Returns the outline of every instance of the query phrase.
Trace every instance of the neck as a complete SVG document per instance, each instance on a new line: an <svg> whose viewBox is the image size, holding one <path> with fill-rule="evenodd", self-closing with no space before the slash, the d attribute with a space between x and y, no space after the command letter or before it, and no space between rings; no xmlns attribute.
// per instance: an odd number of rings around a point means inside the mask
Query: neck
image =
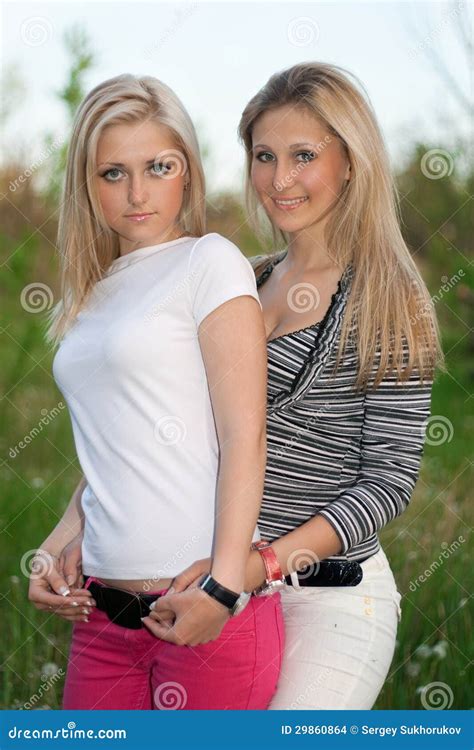
<svg viewBox="0 0 474 750"><path fill-rule="evenodd" d="M337 267L334 261L330 255L322 231L312 229L305 229L290 235L289 239L287 255L284 262L288 269L296 274L300 274L310 272L319 272Z"/></svg>

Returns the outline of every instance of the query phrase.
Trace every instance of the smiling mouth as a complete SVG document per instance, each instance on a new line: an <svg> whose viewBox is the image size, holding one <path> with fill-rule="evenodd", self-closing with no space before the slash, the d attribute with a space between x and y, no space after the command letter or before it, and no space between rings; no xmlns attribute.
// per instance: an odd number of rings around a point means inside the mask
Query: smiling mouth
<svg viewBox="0 0 474 750"><path fill-rule="evenodd" d="M271 198L277 206L281 208L293 208L303 204L303 203L307 202L309 198L306 196L298 198L292 199L287 199Z"/></svg>

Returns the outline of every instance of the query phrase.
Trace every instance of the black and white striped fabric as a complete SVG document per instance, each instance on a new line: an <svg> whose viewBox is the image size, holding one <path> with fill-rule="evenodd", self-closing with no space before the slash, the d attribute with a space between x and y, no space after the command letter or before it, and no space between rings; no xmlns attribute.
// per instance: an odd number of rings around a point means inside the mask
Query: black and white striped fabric
<svg viewBox="0 0 474 750"><path fill-rule="evenodd" d="M348 266L342 276L325 317L319 324L268 341L267 463L262 505L258 525L263 539L272 540L288 533L319 513L333 526L341 541L342 551L329 560L362 560L380 550L377 532L406 509L418 476L424 441L425 424L430 414L431 382L421 384L416 373L405 384L397 384L395 374L387 375L376 390L355 392L357 360L355 346L348 349L335 378L331 378L352 276L352 267ZM269 265L257 278L257 287L261 287L281 257Z"/></svg>

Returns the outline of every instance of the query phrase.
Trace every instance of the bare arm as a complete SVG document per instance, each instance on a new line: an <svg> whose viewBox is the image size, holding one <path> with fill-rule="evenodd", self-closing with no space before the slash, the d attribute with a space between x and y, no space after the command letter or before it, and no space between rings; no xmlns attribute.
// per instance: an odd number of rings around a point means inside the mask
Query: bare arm
<svg viewBox="0 0 474 750"><path fill-rule="evenodd" d="M243 591L249 547L258 518L263 491L266 457L266 339L262 316L257 302L249 296L241 296L227 302L208 315L199 327L199 339L207 375L220 449L220 463L217 490L216 529L211 574L223 585L235 591Z"/></svg>
<svg viewBox="0 0 474 750"><path fill-rule="evenodd" d="M41 549L46 550L54 555L59 556L66 545L70 542L83 530L84 524L84 516L81 505L81 499L82 493L87 483L86 477L82 477L76 488L66 509L61 519L53 530L41 545Z"/></svg>
<svg viewBox="0 0 474 750"><path fill-rule="evenodd" d="M263 319L258 303L249 295L243 295L225 302L204 318L198 329L198 334L207 376L220 450L220 462L217 486L216 524L212 559L206 561L206 568L218 582L235 592L244 590L250 543L257 522L263 491L266 457L266 340ZM194 646L217 638L229 616L229 610L197 587L166 598L171 607L170 618L166 617L161 622L160 599L151 614L142 620L155 636L171 642Z"/></svg>

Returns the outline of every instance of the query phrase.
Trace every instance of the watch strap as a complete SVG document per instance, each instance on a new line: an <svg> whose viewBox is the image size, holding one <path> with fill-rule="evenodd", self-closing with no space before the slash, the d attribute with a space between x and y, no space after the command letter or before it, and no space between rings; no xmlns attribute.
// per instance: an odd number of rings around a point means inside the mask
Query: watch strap
<svg viewBox="0 0 474 750"><path fill-rule="evenodd" d="M230 610L234 607L240 596L240 594L234 592L220 584L209 573L204 575L200 582L199 587L210 596Z"/></svg>
<svg viewBox="0 0 474 750"><path fill-rule="evenodd" d="M269 542L261 540L253 543L252 542L251 549L258 551L262 558L265 567L266 575L266 579L265 584L267 585L275 581L283 581L284 579L283 572L274 551Z"/></svg>

